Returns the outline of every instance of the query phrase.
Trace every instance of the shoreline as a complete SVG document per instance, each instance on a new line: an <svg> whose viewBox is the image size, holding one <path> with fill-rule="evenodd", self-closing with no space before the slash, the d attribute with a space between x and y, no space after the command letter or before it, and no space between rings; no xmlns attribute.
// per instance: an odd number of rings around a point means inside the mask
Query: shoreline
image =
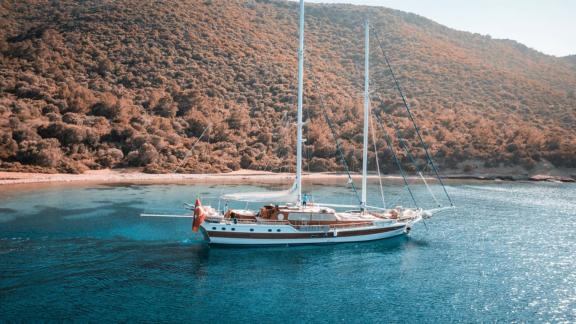
<svg viewBox="0 0 576 324"><path fill-rule="evenodd" d="M103 183L134 183L141 182L164 183L194 182L201 183L228 183L232 184L253 182L260 183L282 183L291 182L294 177L293 173L276 173L252 170L240 170L228 173L210 174L154 174L144 173L137 169L90 170L82 174L50 174L0 171L0 186L21 184L58 183L80 183L84 182ZM538 182L542 181L557 182L576 182L576 176L532 175L533 176L524 175L478 174L447 174L442 176L443 180L513 181L531 181ZM303 173L303 181L321 181L325 182L342 181L346 179L348 175L341 173ZM383 175L382 179L395 180L401 180L401 175ZM361 174L353 174L352 179L361 179ZM368 175L371 181L378 179L377 175ZM435 179L428 176L426 179Z"/></svg>

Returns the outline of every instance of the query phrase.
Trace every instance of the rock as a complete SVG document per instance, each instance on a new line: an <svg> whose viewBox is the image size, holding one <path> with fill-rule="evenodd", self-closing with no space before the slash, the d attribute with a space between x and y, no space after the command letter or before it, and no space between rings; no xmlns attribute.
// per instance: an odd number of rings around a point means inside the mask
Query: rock
<svg viewBox="0 0 576 324"><path fill-rule="evenodd" d="M576 182L576 180L573 176L571 177L554 176L550 175L534 175L529 178L530 180L535 181L540 181L559 182Z"/></svg>
<svg viewBox="0 0 576 324"><path fill-rule="evenodd" d="M535 175L528 178L532 181L548 181L552 179L554 179L554 177L549 175Z"/></svg>
<svg viewBox="0 0 576 324"><path fill-rule="evenodd" d="M501 176L496 176L495 179L497 179L507 181L513 181L517 180L513 177L515 176L505 175L499 175Z"/></svg>

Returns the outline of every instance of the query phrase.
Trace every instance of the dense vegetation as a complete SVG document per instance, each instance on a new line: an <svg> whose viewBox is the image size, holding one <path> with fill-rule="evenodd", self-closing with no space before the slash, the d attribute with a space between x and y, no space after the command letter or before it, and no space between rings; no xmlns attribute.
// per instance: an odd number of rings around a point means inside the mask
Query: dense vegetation
<svg viewBox="0 0 576 324"><path fill-rule="evenodd" d="M294 158L296 83L297 3L282 1L200 1L196 0L144 1L6 1L0 2L0 168L10 170L81 172L88 169L139 166L150 172L221 172L242 168L276 170L292 169ZM349 165L356 170L360 167L362 115L362 21L367 15L378 32L423 130L424 137L441 168L470 168L470 160L488 167L503 165L531 168L544 159L559 167L576 167L576 70L570 60L547 56L515 42L452 30L419 16L389 9L343 5L308 5L306 14L307 37L305 99L307 169L316 171L340 169L334 145L320 107L321 98L329 110ZM398 125L400 134L420 161L423 157L378 48L373 41L372 64L373 107L386 121L388 134L396 136L392 125ZM378 143L383 169L393 166L380 130Z"/></svg>

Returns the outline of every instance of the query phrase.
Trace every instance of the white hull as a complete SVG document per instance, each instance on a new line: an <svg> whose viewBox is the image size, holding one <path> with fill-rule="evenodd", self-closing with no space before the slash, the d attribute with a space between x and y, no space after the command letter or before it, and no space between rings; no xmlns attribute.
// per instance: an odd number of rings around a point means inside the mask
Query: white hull
<svg viewBox="0 0 576 324"><path fill-rule="evenodd" d="M383 225L377 225L351 229L331 229L324 231L300 231L289 225L275 225L271 226L242 224L204 223L202 226L210 244L219 245L233 245L237 246L264 245L291 245L314 244L328 244L371 241L395 237L407 233L407 228L411 224L394 222Z"/></svg>
<svg viewBox="0 0 576 324"><path fill-rule="evenodd" d="M403 229L393 231L384 233L367 235L362 235L347 237L331 237L321 238L299 239L250 239L248 238L244 239L234 238L212 237L210 239L210 244L219 245L236 245L240 246L245 245L291 245L314 244L350 243L351 242L360 242L377 240L395 237L406 233L407 232Z"/></svg>

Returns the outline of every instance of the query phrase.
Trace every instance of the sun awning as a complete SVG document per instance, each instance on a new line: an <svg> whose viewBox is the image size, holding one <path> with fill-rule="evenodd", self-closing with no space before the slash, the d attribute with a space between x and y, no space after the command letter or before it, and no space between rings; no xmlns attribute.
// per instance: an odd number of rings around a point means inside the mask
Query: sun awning
<svg viewBox="0 0 576 324"><path fill-rule="evenodd" d="M221 199L238 201L255 202L272 202L293 203L297 203L298 198L297 195L297 185L295 181L290 189L279 191L269 191L251 192L233 193L222 195Z"/></svg>

